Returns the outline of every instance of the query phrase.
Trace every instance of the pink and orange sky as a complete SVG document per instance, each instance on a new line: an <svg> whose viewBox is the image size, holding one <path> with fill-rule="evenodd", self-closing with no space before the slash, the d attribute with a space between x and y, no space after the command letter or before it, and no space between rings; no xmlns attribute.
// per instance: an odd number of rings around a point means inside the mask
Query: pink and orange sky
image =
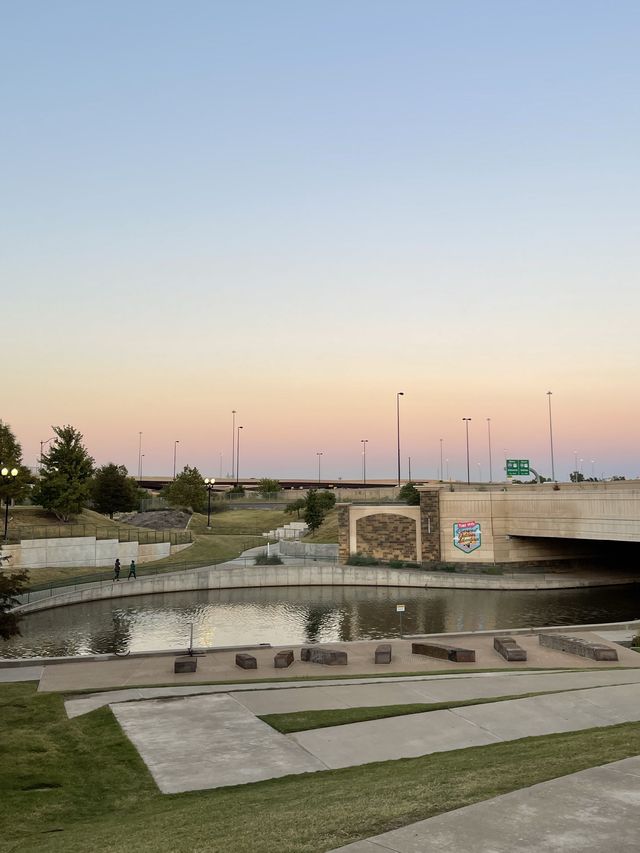
<svg viewBox="0 0 640 853"><path fill-rule="evenodd" d="M5 126L1 223L3 305L0 417L12 426L31 465L54 424L70 423L80 429L96 462L116 461L137 472L139 431L143 431L144 472L170 474L175 440L179 440L178 466L189 463L214 476L231 470L231 409L242 426L241 475L311 476L320 450L326 478L361 476L361 439L366 438L369 477L394 477L396 468L395 394L401 390L403 476L411 455L414 479L437 476L441 437L452 478L466 477L464 417L471 417L471 477L488 480L487 418L491 418L494 480L501 476L504 456L527 457L542 474L550 475L547 391L552 389L556 475L566 479L578 454L585 475L640 474L638 449L639 269L638 239L640 66L635 45L640 8L631 2L542 4L355 1L348 4L240 3L46 4L8 9L0 36Z"/></svg>

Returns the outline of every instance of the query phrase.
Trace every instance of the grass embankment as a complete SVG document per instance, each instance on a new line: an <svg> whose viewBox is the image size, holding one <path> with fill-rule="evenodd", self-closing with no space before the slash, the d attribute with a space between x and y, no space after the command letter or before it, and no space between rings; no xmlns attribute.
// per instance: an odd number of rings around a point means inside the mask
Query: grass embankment
<svg viewBox="0 0 640 853"><path fill-rule="evenodd" d="M530 738L408 759L290 777L236 787L176 795L160 795L136 751L123 734L108 707L68 721L59 694L37 694L35 684L0 685L0 750L0 817L3 827L0 850L28 853L84 853L88 850L113 853L195 853L316 853L447 811L556 777L640 753L640 722L609 727Z"/></svg>
<svg viewBox="0 0 640 853"><path fill-rule="evenodd" d="M313 533L303 537L302 541L311 543L326 544L338 544L338 516L336 508L328 512L319 528Z"/></svg>
<svg viewBox="0 0 640 853"><path fill-rule="evenodd" d="M138 576L182 570L200 565L214 564L237 558L244 550L265 544L267 540L260 534L272 529L275 520L279 523L284 513L268 510L234 510L212 517L212 532L198 533L201 521L206 531L206 516L194 514L190 528L195 538L192 545L163 559L138 565ZM29 584L34 587L41 587L50 584L59 585L111 577L110 567L75 566L61 568L55 567L38 569L29 571ZM85 509L82 515L94 528L99 522L121 529L141 530L143 543L153 531L111 521L103 516ZM20 511L28 510L52 517L40 509L19 507ZM123 571L126 578L126 562L123 562Z"/></svg>

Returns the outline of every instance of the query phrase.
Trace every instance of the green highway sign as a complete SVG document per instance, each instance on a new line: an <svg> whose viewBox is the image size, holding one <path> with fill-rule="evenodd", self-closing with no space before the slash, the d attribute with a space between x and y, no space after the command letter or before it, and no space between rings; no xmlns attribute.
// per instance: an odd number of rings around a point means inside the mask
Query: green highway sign
<svg viewBox="0 0 640 853"><path fill-rule="evenodd" d="M506 459L506 473L508 478L526 476L530 476L530 465L528 459Z"/></svg>

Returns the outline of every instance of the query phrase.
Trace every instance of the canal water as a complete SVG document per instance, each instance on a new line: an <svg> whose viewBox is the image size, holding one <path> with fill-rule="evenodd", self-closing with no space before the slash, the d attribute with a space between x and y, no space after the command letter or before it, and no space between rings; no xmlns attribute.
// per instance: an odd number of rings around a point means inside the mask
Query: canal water
<svg viewBox="0 0 640 853"><path fill-rule="evenodd" d="M640 617L640 586L619 586L584 589L529 591L406 589L371 587L294 587L200 591L144 596L74 605L30 614L21 621L21 636L0 642L0 656L4 658L77 655L188 647L191 623L194 631L194 646L226 646L263 643L279 645L374 639L399 636L399 625L396 604L405 603L404 633L429 633L624 621Z"/></svg>

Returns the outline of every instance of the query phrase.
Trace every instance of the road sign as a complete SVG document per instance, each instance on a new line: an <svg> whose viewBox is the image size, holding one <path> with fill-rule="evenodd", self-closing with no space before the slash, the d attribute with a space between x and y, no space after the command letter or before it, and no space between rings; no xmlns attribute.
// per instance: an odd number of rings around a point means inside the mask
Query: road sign
<svg viewBox="0 0 640 853"><path fill-rule="evenodd" d="M528 459L506 459L506 473L509 478L513 477L530 476L530 465Z"/></svg>
<svg viewBox="0 0 640 853"><path fill-rule="evenodd" d="M396 606L396 610L398 613L405 612L405 605L403 604L397 604Z"/></svg>

